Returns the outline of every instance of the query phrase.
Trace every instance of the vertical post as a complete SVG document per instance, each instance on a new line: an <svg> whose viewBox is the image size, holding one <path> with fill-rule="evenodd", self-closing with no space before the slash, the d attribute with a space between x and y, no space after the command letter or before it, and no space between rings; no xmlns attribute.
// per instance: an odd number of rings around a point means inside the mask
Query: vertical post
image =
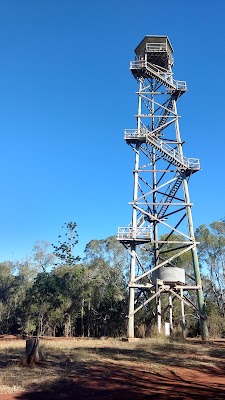
<svg viewBox="0 0 225 400"><path fill-rule="evenodd" d="M169 295L169 317L170 331L170 335L172 335L173 329L173 309L172 296L170 292Z"/></svg>
<svg viewBox="0 0 225 400"><path fill-rule="evenodd" d="M136 251L135 234L137 227L137 211L135 207L133 205L132 223L132 227L133 241L131 244L131 249L130 272L130 283L132 284L133 280L135 279L136 261ZM129 287L129 309L128 332L128 338L134 338L134 310L135 292L135 288L133 287ZM138 193L138 177L139 155L139 149L137 144L135 151L135 155L134 178L134 184L133 201L135 205Z"/></svg>
<svg viewBox="0 0 225 400"><path fill-rule="evenodd" d="M137 222L137 211L136 207L135 207L138 195L138 180L139 158L139 145L137 142L135 150L134 177L133 201L132 220L132 227L133 241L131 245L131 250L130 273L130 283L132 283L135 278L136 262L136 245L135 238L136 240ZM134 311L135 291L135 287L129 287L129 299L128 334L128 338L134 338ZM141 128L141 95L140 95L142 88L142 81L140 78L139 83L138 109L137 124L138 133Z"/></svg>
<svg viewBox="0 0 225 400"><path fill-rule="evenodd" d="M194 234L193 222L192 217L190 202L188 187L187 181L185 178L183 181L185 200L187 204L186 209L188 224L189 230L189 234L192 239L194 243L194 246L192 250L192 258L194 267L194 271L196 284L200 288L197 291L198 306L200 314L200 324L201 334L202 340L207 340L208 336L208 332L206 320L206 314L204 298L202 288L202 284L201 280L199 263Z"/></svg>
<svg viewBox="0 0 225 400"><path fill-rule="evenodd" d="M129 306L128 333L128 338L134 338L134 308L135 294L135 290L133 287L129 287ZM131 247L131 256L130 275L130 282L132 282L135 277L135 269L136 257L135 244L132 244Z"/></svg>
<svg viewBox="0 0 225 400"><path fill-rule="evenodd" d="M153 214L156 218L157 216L157 194L156 190L157 186L157 178L156 161L155 150L156 149L152 148L152 164L153 196L152 194L153 202ZM153 222L153 237L154 243L153 241L154 251L154 267L158 265L159 261L158 237L158 223L155 219ZM159 293L159 296L156 296L156 312L158 331L160 334L161 330L161 296ZM152 124L151 128L153 132L155 127L154 106L154 92L152 92L151 97L152 101L151 104ZM158 291L158 287L156 287L156 292Z"/></svg>
<svg viewBox="0 0 225 400"><path fill-rule="evenodd" d="M186 328L185 317L184 302L185 301L181 300L181 319L182 335L183 339L186 339ZM181 287L180 291L180 295L183 300L183 290Z"/></svg>
<svg viewBox="0 0 225 400"><path fill-rule="evenodd" d="M188 179L184 178L183 183L184 196L186 204L186 212L188 225L189 235L193 241L194 245L192 252L192 256L196 285L200 287L197 291L198 306L200 315L200 322L201 334L202 340L206 340L208 337L208 332L206 320L206 315L204 299L202 288L202 284L201 280L199 264L198 257L195 240L193 222L191 209L190 202L189 192L187 180ZM179 152L182 160L183 155L182 146L179 127L178 117L175 122L176 136L178 148L178 152ZM173 101L174 111L176 115L177 113L176 100Z"/></svg>
<svg viewBox="0 0 225 400"><path fill-rule="evenodd" d="M157 301L156 305L157 319L158 332L161 333L162 324L161 311L161 295L159 295L161 294L157 295L156 300L157 298L156 302ZM158 292L159 288L158 281L156 284L156 293Z"/></svg>

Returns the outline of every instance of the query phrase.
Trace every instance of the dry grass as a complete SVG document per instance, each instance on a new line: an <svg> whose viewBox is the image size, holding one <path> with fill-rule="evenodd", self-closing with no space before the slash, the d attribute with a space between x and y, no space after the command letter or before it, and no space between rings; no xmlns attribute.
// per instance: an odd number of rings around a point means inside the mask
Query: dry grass
<svg viewBox="0 0 225 400"><path fill-rule="evenodd" d="M26 390L28 387L37 388L42 385L52 385L55 381L64 379L65 381L75 375L86 376L90 367L94 366L113 365L118 367L129 366L137 368L141 371L147 371L154 372L161 371L169 366L173 366L198 369L202 371L216 368L220 362L225 356L225 348L224 343L220 345L213 343L206 343L187 341L171 341L165 338L147 339L141 339L136 342L125 342L121 340L109 339L105 340L83 339L74 339L67 340L41 340L40 347L40 362L34 366L21 366L20 361L24 353L25 347L25 340L8 341L0 340L0 366L1 370L0 381L0 392L3 393Z"/></svg>

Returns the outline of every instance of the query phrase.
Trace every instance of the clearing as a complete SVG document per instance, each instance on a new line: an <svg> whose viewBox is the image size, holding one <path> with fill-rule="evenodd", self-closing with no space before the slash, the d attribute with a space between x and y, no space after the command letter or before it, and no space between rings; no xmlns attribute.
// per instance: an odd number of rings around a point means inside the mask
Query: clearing
<svg viewBox="0 0 225 400"><path fill-rule="evenodd" d="M188 400L193 399L200 400L211 399L218 400L225 399L225 340L218 340L203 343L199 340L190 340L184 341L161 339L142 339L131 343L113 339L100 340L71 338L65 339L41 340L40 360L38 364L33 366L21 366L20 361L24 353L25 345L25 340L0 340L0 400L85 400L124 400L167 399Z"/></svg>

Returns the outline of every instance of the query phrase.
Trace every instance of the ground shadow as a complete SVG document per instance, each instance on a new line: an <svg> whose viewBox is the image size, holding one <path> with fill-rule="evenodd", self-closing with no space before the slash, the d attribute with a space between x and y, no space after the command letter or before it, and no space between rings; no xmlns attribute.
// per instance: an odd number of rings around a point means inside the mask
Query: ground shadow
<svg viewBox="0 0 225 400"><path fill-rule="evenodd" d="M203 354L196 348L185 348L182 344L169 346L164 344L157 344L145 349L141 348L129 349L119 349L112 347L97 347L96 352L101 355L101 358L110 359L117 361L132 361L152 363L160 365L164 365L176 367L183 367L214 374L225 376L225 349L210 348ZM86 348L86 351L93 351L93 349Z"/></svg>
<svg viewBox="0 0 225 400"><path fill-rule="evenodd" d="M192 346L186 346L181 343L159 343L149 346L137 345L133 348L99 347L85 347L86 360L82 362L83 356L83 348L74 348L65 353L57 350L57 354L50 355L43 361L34 366L25 366L17 369L16 374L23 374L29 383L29 376L44 376L44 381L35 384L27 383L24 393L7 395L4 399L11 400L87 400L143 400L147 399L162 400L170 399L177 400L204 400L209 399L220 400L225 399L225 363L224 359L225 353L225 348L220 348L216 345L199 348ZM6 362L9 362L9 352L0 363L4 367ZM11 351L10 356L14 357L19 353ZM100 357L96 360L98 353Z"/></svg>
<svg viewBox="0 0 225 400"><path fill-rule="evenodd" d="M82 364L83 374L73 374L68 378L57 379L46 388L45 384L34 385L32 388L27 388L27 392L14 397L15 400L73 400L82 400L80 399L93 400L129 400L160 399L188 400L192 399L201 400L209 399L220 400L225 399L225 389L223 384L211 384L206 378L206 382L194 382L186 373L183 377L179 372L179 375L171 371L167 373L154 373L136 370L131 367L119 367L108 363L102 363L98 365L94 363L89 363L84 367ZM82 370L78 364L78 371Z"/></svg>

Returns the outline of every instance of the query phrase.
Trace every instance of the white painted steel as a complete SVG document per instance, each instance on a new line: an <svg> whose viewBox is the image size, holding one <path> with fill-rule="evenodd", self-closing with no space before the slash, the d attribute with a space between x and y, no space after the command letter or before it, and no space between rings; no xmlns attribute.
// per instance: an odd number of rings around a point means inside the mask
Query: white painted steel
<svg viewBox="0 0 225 400"><path fill-rule="evenodd" d="M129 227L129 226L127 227L119 227L118 230L118 238L121 239L130 239L147 238L152 239L152 228L151 226L147 226L142 228Z"/></svg>
<svg viewBox="0 0 225 400"><path fill-rule="evenodd" d="M181 167L199 170L200 168L200 163L199 159L195 158L188 158L182 155L181 153L170 146L161 139L158 138L145 128L139 130L133 129L125 129L124 134L124 140L134 139L141 140L148 142L161 152L173 162L171 163L177 165L178 162Z"/></svg>
<svg viewBox="0 0 225 400"><path fill-rule="evenodd" d="M131 61L130 64L130 69L133 71L137 70L136 71L145 69L145 72L148 73L157 79L158 79L163 82L166 86L174 90L181 90L185 91L187 90L187 86L185 81L174 80L171 73L159 67L152 64L145 60L138 60L136 61Z"/></svg>
<svg viewBox="0 0 225 400"><path fill-rule="evenodd" d="M134 316L140 309L149 307L150 302L155 298L156 304L156 318L159 332L161 331L163 315L161 297L162 293L168 297L168 307L170 307L170 327L172 331L172 315L173 301L175 297L181 301L182 322L185 326L184 311L184 304L192 306L200 316L201 326L205 326L202 321L206 317L202 300L202 288L198 266L196 248L191 211L191 204L188 191L188 182L191 175L200 169L199 158L188 158L183 155L183 144L180 133L179 124L179 117L176 105L179 97L187 91L186 82L174 79L171 67L173 63L172 54L173 50L167 36L146 36L135 50L137 59L129 64L133 75L138 82L138 111L136 115L137 125L135 129L125 129L124 138L131 147L135 155L133 174L133 198L131 203L132 209L132 221L128 226L118 228L118 239L124 244L130 257L129 308L128 337L134 337ZM192 255L193 265L193 276L196 285L185 285L185 268L176 268L177 264L185 253ZM184 298L182 290L193 290L197 292L198 300L198 306ZM150 254L147 264L143 254ZM206 331L203 327L202 337L206 337ZM152 273L153 282L149 279ZM172 245L176 251L171 250Z"/></svg>

